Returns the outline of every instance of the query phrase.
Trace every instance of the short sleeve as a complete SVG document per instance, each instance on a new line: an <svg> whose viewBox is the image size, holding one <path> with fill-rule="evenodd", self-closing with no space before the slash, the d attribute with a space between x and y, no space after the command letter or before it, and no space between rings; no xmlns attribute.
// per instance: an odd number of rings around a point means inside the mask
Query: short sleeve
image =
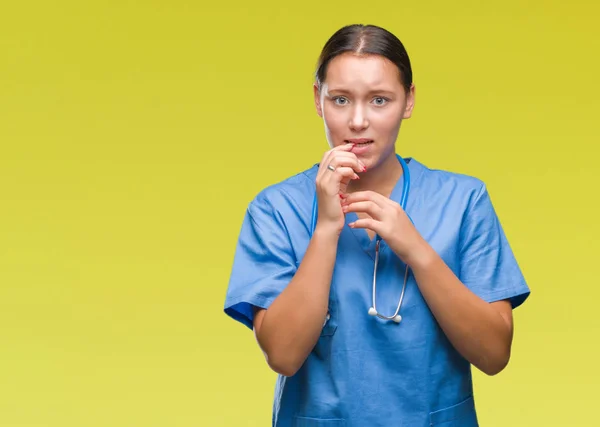
<svg viewBox="0 0 600 427"><path fill-rule="evenodd" d="M475 293L487 302L492 302L507 299L511 302L513 309L521 305L528 298L530 291L493 206L485 184L482 184L479 192L473 199L465 216L461 231L461 240L460 275L461 281Z"/></svg>
<svg viewBox="0 0 600 427"><path fill-rule="evenodd" d="M290 239L282 220L267 202L263 201L259 202L255 200L249 206L246 212L238 239L234 256L232 269L226 294L224 311L227 315L252 329L253 325L253 307L267 308L289 283L293 277L297 269L295 258Z"/></svg>

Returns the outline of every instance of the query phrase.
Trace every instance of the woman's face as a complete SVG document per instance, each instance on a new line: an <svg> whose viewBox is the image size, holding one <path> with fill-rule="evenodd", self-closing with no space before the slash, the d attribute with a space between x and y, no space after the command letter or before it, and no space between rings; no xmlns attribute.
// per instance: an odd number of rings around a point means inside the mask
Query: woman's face
<svg viewBox="0 0 600 427"><path fill-rule="evenodd" d="M314 93L317 112L324 121L327 139L331 148L351 142L356 144L352 151L368 168L377 166L395 152L395 144L402 120L411 116L414 103L414 86L406 93L401 83L398 67L385 57L372 55L360 56L350 53L345 53L334 58L328 65L326 77L320 92L315 84Z"/></svg>

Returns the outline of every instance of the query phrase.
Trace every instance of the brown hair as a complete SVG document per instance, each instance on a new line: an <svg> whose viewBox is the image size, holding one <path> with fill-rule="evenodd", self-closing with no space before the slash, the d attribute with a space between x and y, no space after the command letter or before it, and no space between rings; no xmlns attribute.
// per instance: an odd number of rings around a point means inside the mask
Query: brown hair
<svg viewBox="0 0 600 427"><path fill-rule="evenodd" d="M317 85L320 90L325 79L329 62L338 55L349 52L359 55L379 55L385 57L398 67L400 78L406 92L410 90L413 78L410 60L407 51L399 39L392 33L380 27L373 25L354 24L343 27L334 33L326 43L320 55L315 76Z"/></svg>

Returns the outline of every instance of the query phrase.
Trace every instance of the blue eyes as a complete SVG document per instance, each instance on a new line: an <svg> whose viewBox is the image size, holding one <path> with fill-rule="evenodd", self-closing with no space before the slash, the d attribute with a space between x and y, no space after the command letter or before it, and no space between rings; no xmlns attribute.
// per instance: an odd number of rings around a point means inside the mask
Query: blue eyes
<svg viewBox="0 0 600 427"><path fill-rule="evenodd" d="M335 96L331 98L335 104L341 106L345 105L349 102L348 99L342 96ZM373 99L373 103L377 106L382 106L389 102L389 99L384 97L376 97Z"/></svg>

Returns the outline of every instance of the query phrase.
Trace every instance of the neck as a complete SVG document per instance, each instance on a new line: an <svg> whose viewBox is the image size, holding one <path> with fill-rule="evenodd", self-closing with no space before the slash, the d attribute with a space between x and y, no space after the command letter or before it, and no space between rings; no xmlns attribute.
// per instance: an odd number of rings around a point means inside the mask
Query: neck
<svg viewBox="0 0 600 427"><path fill-rule="evenodd" d="M402 167L396 156L395 151L383 161L383 162L364 173L360 175L360 179L351 181L348 186L348 191L353 192L369 190L374 191L387 197L389 197L393 189L403 172Z"/></svg>

